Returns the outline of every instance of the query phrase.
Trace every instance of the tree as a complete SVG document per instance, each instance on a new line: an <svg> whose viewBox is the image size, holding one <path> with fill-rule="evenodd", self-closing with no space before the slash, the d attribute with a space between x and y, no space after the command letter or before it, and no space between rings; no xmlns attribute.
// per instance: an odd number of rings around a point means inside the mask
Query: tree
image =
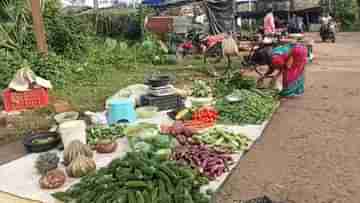
<svg viewBox="0 0 360 203"><path fill-rule="evenodd" d="M337 0L336 3L336 17L341 23L344 29L352 29L358 19L358 15L359 9L357 1L360 1L358 0Z"/></svg>
<svg viewBox="0 0 360 203"><path fill-rule="evenodd" d="M41 11L41 4L40 0L31 0L31 10L33 22L33 27L36 38L38 50L40 53L47 54L48 52L48 48L47 44L45 31L42 14Z"/></svg>
<svg viewBox="0 0 360 203"><path fill-rule="evenodd" d="M359 14L358 14L360 17L360 0L357 0L357 2L359 9L358 8Z"/></svg>

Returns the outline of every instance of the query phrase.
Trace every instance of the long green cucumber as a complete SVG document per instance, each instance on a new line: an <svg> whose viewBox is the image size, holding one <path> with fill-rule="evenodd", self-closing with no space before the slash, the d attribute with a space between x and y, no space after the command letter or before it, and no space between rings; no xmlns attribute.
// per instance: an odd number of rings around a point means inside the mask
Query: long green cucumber
<svg viewBox="0 0 360 203"><path fill-rule="evenodd" d="M137 203L145 203L145 200L142 193L140 191L136 191L136 199Z"/></svg>

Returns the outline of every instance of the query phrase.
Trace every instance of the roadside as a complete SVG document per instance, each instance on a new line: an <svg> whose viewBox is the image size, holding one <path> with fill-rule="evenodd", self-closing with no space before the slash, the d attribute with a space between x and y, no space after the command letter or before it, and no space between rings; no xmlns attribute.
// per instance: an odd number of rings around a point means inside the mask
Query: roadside
<svg viewBox="0 0 360 203"><path fill-rule="evenodd" d="M268 195L274 199L283 200L287 199L297 203L359 203L360 194L357 189L360 185L359 160L360 150L358 146L360 139L359 134L360 110L357 105L360 98L360 87L358 82L360 75L360 42L360 33L340 33L336 44L316 44L315 53L317 58L313 65L308 66L307 71L306 91L303 98L287 101L283 103L266 130L264 136L256 146L246 155L218 195L217 202L226 203L232 203L236 200L242 200L264 195Z"/></svg>

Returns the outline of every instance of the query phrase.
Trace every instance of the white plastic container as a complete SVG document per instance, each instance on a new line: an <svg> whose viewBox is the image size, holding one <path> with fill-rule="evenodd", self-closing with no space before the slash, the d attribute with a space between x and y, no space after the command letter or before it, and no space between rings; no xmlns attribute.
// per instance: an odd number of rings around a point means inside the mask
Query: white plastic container
<svg viewBox="0 0 360 203"><path fill-rule="evenodd" d="M61 137L64 147L65 149L72 141L77 140L78 140L83 143L86 144L86 125L85 121L81 120L75 120L71 121L68 121L64 122L59 125L58 131Z"/></svg>

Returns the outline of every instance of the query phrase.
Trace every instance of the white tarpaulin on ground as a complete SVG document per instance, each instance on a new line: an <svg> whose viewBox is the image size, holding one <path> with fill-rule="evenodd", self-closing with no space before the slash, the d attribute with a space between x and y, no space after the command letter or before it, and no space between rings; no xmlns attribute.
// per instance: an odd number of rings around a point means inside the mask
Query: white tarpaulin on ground
<svg viewBox="0 0 360 203"><path fill-rule="evenodd" d="M50 195L53 193L59 191L64 191L72 185L79 181L79 179L68 178L64 186L55 190L46 190L40 189L39 184L40 175L38 175L34 166L35 161L39 154L31 154L1 166L0 167L0 191L16 195L20 197L36 200L46 203L56 203L55 199ZM103 167L110 163L115 158L123 157L129 149L126 137L119 140L119 144L116 152L109 154L95 154L95 160L98 168ZM233 126L227 126L219 125L217 126L233 132L239 132L246 135L255 142L259 138L260 138L268 122L265 122L261 125ZM208 189L215 191L222 185L231 172L225 173L225 174L210 183L209 185L202 188L204 192ZM161 124L173 122L166 114L166 112L161 112L156 118L144 120L140 120L137 122L149 122L157 124ZM232 155L233 156L235 163L230 170L234 169L239 162L242 155L242 153ZM60 166L61 169L64 169L64 166ZM59 153L60 157L62 157L60 151Z"/></svg>

